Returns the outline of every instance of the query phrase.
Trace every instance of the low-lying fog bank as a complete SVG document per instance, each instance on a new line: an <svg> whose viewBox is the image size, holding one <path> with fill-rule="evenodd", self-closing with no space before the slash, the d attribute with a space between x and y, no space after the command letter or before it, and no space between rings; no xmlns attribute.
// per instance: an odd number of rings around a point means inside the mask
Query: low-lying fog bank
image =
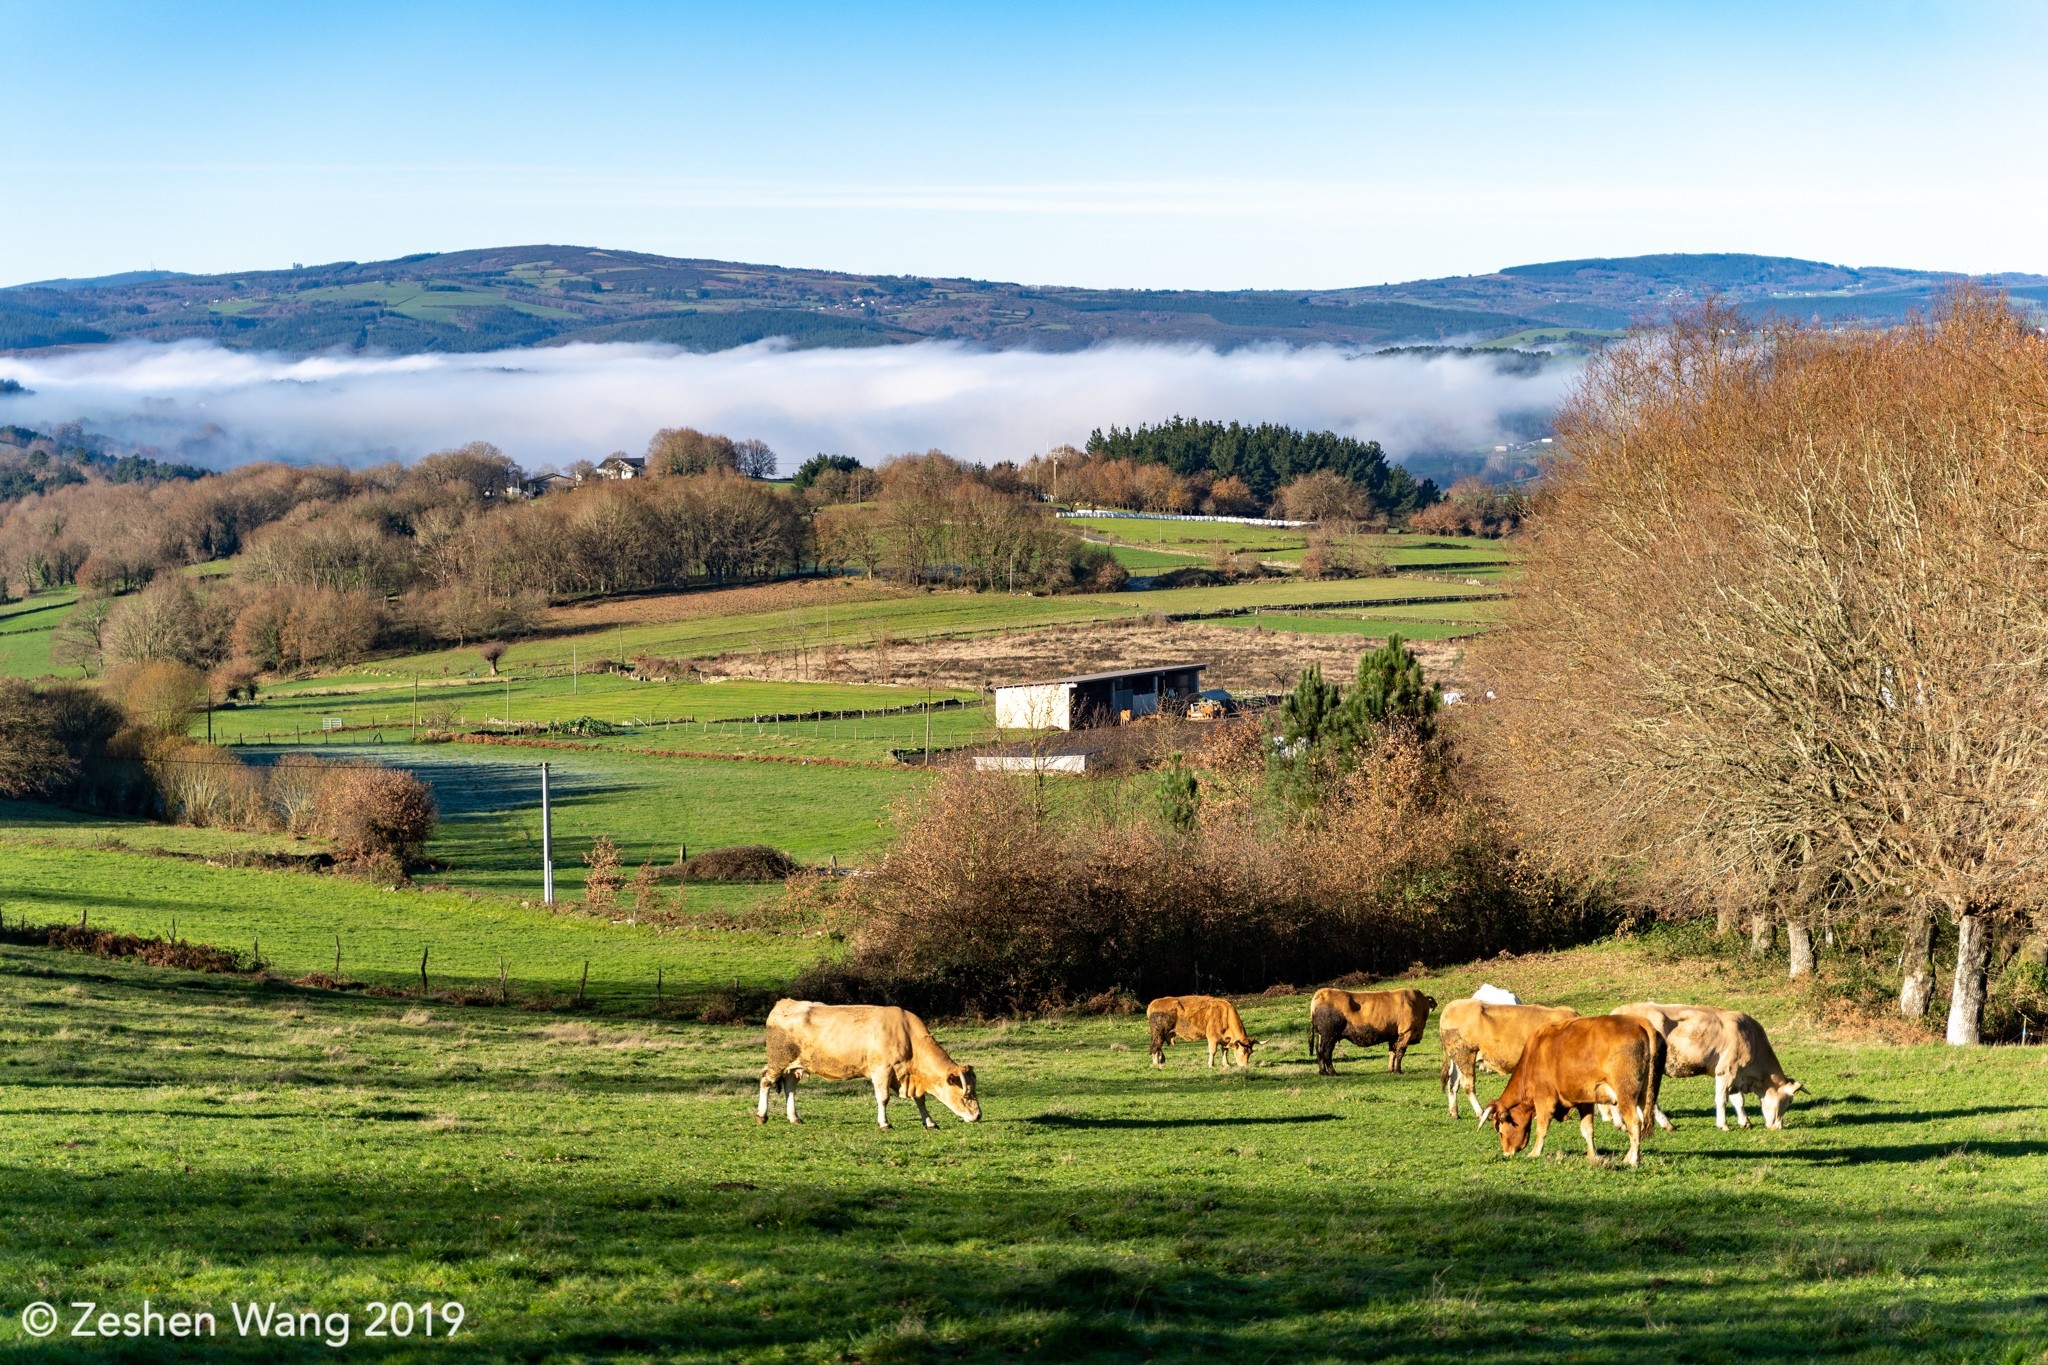
<svg viewBox="0 0 2048 1365"><path fill-rule="evenodd" d="M74 421L118 441L156 446L165 456L215 467L268 458L374 463L484 438L530 467L640 450L660 426L688 425L768 441L787 470L815 451L846 453L866 459L933 447L975 461L1020 460L1059 442L1080 443L1094 427L1156 422L1178 414L1219 420L1270 421L1376 440L1423 475L1441 472L1438 456L1525 438L1541 428L1577 369L1561 362L1520 374L1471 356L1357 356L1331 348L1197 348L1113 345L1071 353L986 352L947 342L855 350L791 350L771 342L710 355L632 343L396 357L328 356L298 359L232 351L204 343L136 344L0 358L0 373L35 392L0 398L0 421L44 427Z"/></svg>

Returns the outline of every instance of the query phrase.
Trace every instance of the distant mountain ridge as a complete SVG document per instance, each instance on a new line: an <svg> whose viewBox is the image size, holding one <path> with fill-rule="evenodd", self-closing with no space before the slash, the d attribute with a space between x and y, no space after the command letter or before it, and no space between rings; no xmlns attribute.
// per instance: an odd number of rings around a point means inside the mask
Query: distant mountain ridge
<svg viewBox="0 0 2048 1365"><path fill-rule="evenodd" d="M1669 254L1514 265L1489 274L1330 290L1162 291L1068 288L921 276L875 276L540 244L212 276L150 270L86 279L52 280L0 290L0 351L144 340L206 339L231 347L288 353L482 351L574 342L645 341L710 352L779 336L798 346L868 346L947 338L1000 349L1072 350L1107 341L1201 344L1226 348L1271 343L1375 349L1403 344L1575 348L1713 293L1748 311L1822 319L1893 320L1930 306L1960 274L1935 271L1848 267L1792 258L1737 254ZM1973 277L2036 312L2048 305L2048 275L2003 274Z"/></svg>

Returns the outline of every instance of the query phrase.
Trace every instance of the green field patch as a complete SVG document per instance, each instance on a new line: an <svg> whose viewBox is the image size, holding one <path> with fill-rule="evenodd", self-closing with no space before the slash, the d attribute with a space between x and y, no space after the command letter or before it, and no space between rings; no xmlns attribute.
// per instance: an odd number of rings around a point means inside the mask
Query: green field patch
<svg viewBox="0 0 2048 1365"><path fill-rule="evenodd" d="M416 722L423 728L471 727L492 723L543 724L593 717L611 723L644 727L682 720L698 721L830 711L887 710L976 696L954 690L823 683L730 680L714 683L640 681L615 673L482 676L428 679L416 689L410 679L326 678L268 690L259 702L215 711L212 732L222 742L271 743L319 738L333 721L346 731L381 730L393 741L409 736Z"/></svg>
<svg viewBox="0 0 2048 1365"><path fill-rule="evenodd" d="M824 940L764 933L667 930L521 906L510 899L425 890L394 890L336 875L223 867L144 854L26 842L0 835L0 914L34 923L75 923L146 936L176 934L185 940L253 953L287 976L333 971L338 935L344 975L370 984L416 988L422 950L428 954L429 987L495 985L502 960L514 991L574 992L586 960L590 961L589 998L617 1005L652 1007L657 968L669 990L709 992L733 982L770 987L824 952Z"/></svg>
<svg viewBox="0 0 2048 1365"><path fill-rule="evenodd" d="M54 632L68 619L77 602L77 589L67 587L34 594L25 599L0 606L0 676L41 677L58 672L50 653Z"/></svg>
<svg viewBox="0 0 2048 1365"><path fill-rule="evenodd" d="M1443 1112L1433 1028L1394 1076L1380 1050L1339 1049L1339 1076L1320 1078L1304 1054L1305 995L1244 1001L1262 1061L1247 1075L1210 1072L1189 1044L1150 1067L1142 1015L937 1025L941 1042L977 1071L984 1121L923 1131L901 1100L880 1133L865 1084L804 1083L801 1126L751 1121L761 1050L759 1029L526 1014L264 990L41 950L0 949L12 1195L0 1219L0 1274L58 1303L87 1298L119 1310L264 1300L353 1313L359 1343L366 1300L462 1302L465 1328L406 1358L472 1360L576 1356L710 1360L1471 1360L2030 1359L2048 1338L2048 1240L2038 1211L2048 1187L2048 1123L2033 1051L1845 1044L1801 1020L1782 986L1627 945L1497 962L1407 981L1446 1002L1486 980L1587 1011L1679 991L1751 1011L1769 1028L1787 1067L1807 1085L1783 1131L1714 1129L1709 1081L1667 1081L1663 1100L1679 1129L1650 1139L1641 1171L1589 1167L1566 1120L1545 1159L1501 1158L1493 1134ZM229 1332L206 1346L207 1359L272 1360L278 1346Z"/></svg>

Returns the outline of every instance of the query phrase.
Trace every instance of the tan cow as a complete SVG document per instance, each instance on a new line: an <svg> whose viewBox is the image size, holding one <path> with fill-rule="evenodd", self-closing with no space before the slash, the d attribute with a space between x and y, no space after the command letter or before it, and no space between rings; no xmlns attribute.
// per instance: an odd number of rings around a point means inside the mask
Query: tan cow
<svg viewBox="0 0 2048 1365"><path fill-rule="evenodd" d="M1147 1007L1153 1065L1164 1066L1164 1048L1175 1041L1205 1041L1208 1045L1207 1065L1213 1067L1219 1045L1224 1051L1226 1065L1248 1066L1257 1041L1249 1038L1237 1009L1227 1000L1212 996L1186 995L1154 999Z"/></svg>
<svg viewBox="0 0 2048 1365"><path fill-rule="evenodd" d="M934 1095L965 1122L977 1122L981 1115L974 1070L955 1063L917 1015L894 1006L837 1006L783 998L771 1010L766 1027L767 1063L761 1077L756 1123L766 1121L771 1087L784 1092L788 1122L797 1123L796 1091L799 1080L807 1076L825 1080L869 1079L874 1089L879 1127L890 1129L886 1107L893 1094L913 1098L926 1129L938 1126L927 1110L926 1097Z"/></svg>
<svg viewBox="0 0 2048 1365"><path fill-rule="evenodd" d="M1542 1027L1578 1017L1576 1011L1566 1007L1491 1004L1467 998L1445 1006L1438 1021L1442 1054L1441 1079L1450 1116L1457 1117L1457 1092L1462 1088L1475 1115L1483 1114L1475 1092L1475 1074L1480 1065L1503 1076L1511 1074L1519 1062L1528 1039Z"/></svg>
<svg viewBox="0 0 2048 1365"><path fill-rule="evenodd" d="M1420 1040L1437 1001L1419 990L1407 989L1355 993L1333 988L1318 989L1312 1000L1310 1045L1321 1075L1336 1075L1333 1063L1334 1050L1340 1038L1362 1048L1381 1043L1389 1044L1388 1072L1400 1073L1406 1050Z"/></svg>
<svg viewBox="0 0 2048 1365"><path fill-rule="evenodd" d="M1638 1166L1641 1143L1651 1126L1665 1061L1663 1036L1641 1019L1617 1015L1573 1019L1546 1026L1531 1036L1502 1096L1482 1112L1482 1121L1490 1119L1500 1138L1503 1155L1514 1155L1535 1139L1529 1155L1540 1158L1550 1123L1576 1107L1589 1162L1600 1162L1594 1139L1595 1111L1600 1104L1615 1106L1630 1142L1625 1164Z"/></svg>
<svg viewBox="0 0 2048 1365"><path fill-rule="evenodd" d="M1749 1127L1744 1098L1747 1093L1760 1094L1765 1128L1781 1129L1791 1098L1803 1088L1802 1083L1786 1078L1764 1029L1751 1016L1729 1009L1644 1002L1616 1007L1612 1014L1640 1019L1661 1034L1667 1046L1665 1074L1676 1079L1710 1074L1714 1078L1716 1127L1727 1131L1726 1107L1732 1093L1739 1126ZM1654 1117L1668 1131L1672 1125L1660 1108Z"/></svg>

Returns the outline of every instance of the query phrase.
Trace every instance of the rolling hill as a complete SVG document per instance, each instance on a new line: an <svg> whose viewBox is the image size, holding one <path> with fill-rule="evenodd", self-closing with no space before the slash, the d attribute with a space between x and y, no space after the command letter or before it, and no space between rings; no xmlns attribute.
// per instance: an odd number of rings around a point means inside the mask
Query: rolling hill
<svg viewBox="0 0 2048 1365"><path fill-rule="evenodd" d="M1847 267L1790 258L1726 254L1584 259L1515 266L1489 274L1334 290L1228 292L1097 290L911 276L869 276L542 244L212 276L141 270L91 279L52 280L0 290L0 351L147 340L211 339L229 347L301 354L340 349L382 352L481 351L572 342L647 341L710 352L780 336L799 346L845 347L952 338L990 347L1070 350L1105 341L1183 342L1228 348L1250 344L1584 346L1636 321L1715 292L1748 311L1824 319L1894 319L1929 305L1957 275L1933 271ZM1978 277L2032 308L2048 302L2048 277L2016 274Z"/></svg>

